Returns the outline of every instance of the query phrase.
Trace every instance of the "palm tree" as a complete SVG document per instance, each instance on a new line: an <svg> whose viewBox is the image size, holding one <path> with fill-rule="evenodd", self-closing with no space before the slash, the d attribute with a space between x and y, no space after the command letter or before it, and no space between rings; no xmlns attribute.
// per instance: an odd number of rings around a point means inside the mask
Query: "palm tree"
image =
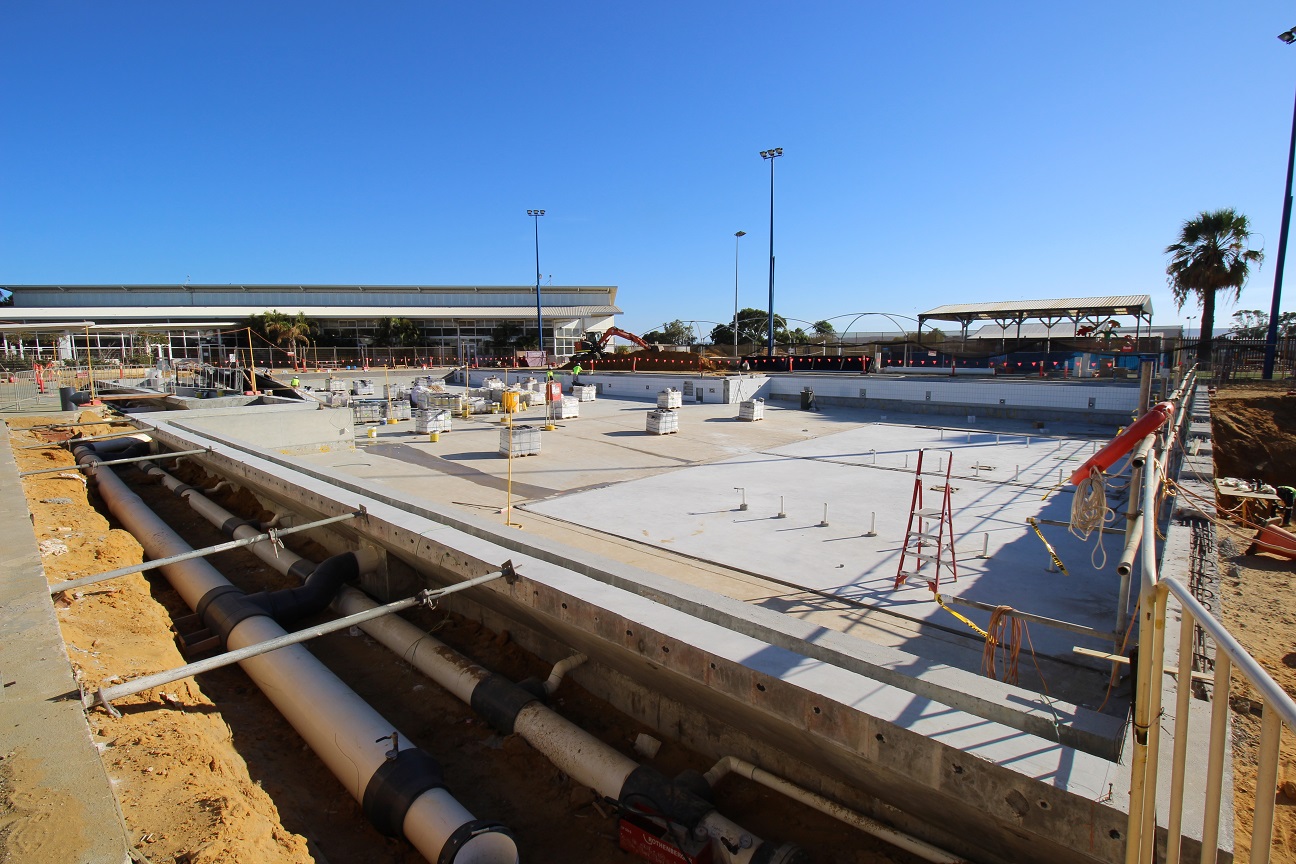
<svg viewBox="0 0 1296 864"><path fill-rule="evenodd" d="M260 328L268 338L287 351L292 357L294 370L298 368L298 358L296 349L299 344L309 344L310 338L316 327L302 311L292 318L276 310L272 310L260 316Z"/></svg>
<svg viewBox="0 0 1296 864"><path fill-rule="evenodd" d="M1236 299L1246 283L1252 263L1259 267L1263 261L1263 251L1248 248L1251 234L1247 217L1230 208L1209 212L1202 212L1194 219L1183 222L1177 242L1168 246L1164 252L1172 256L1166 272L1178 308L1182 309L1189 296L1195 294L1202 307L1201 332L1204 338L1199 341L1197 359L1199 364L1208 364L1210 360L1217 292L1231 293Z"/></svg>

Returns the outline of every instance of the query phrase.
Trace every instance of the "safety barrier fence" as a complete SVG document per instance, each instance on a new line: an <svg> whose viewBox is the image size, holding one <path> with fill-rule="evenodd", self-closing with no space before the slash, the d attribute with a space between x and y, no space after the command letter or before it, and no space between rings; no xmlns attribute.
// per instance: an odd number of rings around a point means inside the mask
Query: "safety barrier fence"
<svg viewBox="0 0 1296 864"><path fill-rule="evenodd" d="M1217 861L1222 807L1234 802L1222 802L1224 761L1229 751L1227 736L1231 671L1236 670L1260 698L1263 708L1250 856L1250 864L1268 864L1274 842L1274 820L1279 753L1283 724L1296 729L1296 703L1211 613L1193 595L1187 584L1159 576L1157 545L1157 506L1177 464L1176 444L1188 422L1196 371L1190 368L1171 400L1177 404L1174 418L1161 432L1144 465L1142 480L1140 559L1142 567L1138 611L1139 650L1135 687L1133 746L1125 862L1129 864L1154 864L1157 860L1157 794L1160 771L1162 696L1168 612L1172 595L1181 611L1178 667L1174 685L1175 711L1170 735L1172 750L1165 852L1165 864L1178 864L1183 853L1184 810L1195 631L1199 628L1215 648L1200 861Z"/></svg>
<svg viewBox="0 0 1296 864"><path fill-rule="evenodd" d="M67 387L87 391L95 386L143 377L147 371L143 368L114 366L97 367L50 365L26 370L0 373L0 412L23 411L56 400L60 388Z"/></svg>

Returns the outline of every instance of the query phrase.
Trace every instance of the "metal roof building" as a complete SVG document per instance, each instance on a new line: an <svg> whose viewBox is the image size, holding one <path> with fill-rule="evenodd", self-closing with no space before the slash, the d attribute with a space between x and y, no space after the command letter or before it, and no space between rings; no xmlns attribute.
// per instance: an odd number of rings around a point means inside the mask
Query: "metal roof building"
<svg viewBox="0 0 1296 864"><path fill-rule="evenodd" d="M327 342L360 350L374 343L383 319L397 317L411 320L420 330L421 347L436 348L455 357L478 356L495 349L489 347L492 331L504 324L519 327L524 336L537 333L536 286L334 285L233 284L127 285L47 285L0 285L13 295L11 308L0 308L0 322L19 326L6 328L7 334L27 328L34 333L55 333L70 320L92 321L96 345L119 340L121 333L171 328L180 340L184 355L193 357L192 343L222 353L230 339L221 331L234 321L237 328L246 318L273 310L292 316L302 313L317 323ZM545 348L560 357L573 354L576 342L588 330L606 330L621 311L615 304L616 286L540 286L540 296ZM72 339L80 332L80 326L66 329ZM15 341L7 336L7 347Z"/></svg>
<svg viewBox="0 0 1296 864"><path fill-rule="evenodd" d="M1020 338L1022 324L1029 320L1040 320L1048 333L1060 323L1069 321L1073 326L1070 335L1083 325L1088 325L1096 329L1111 319L1122 317L1134 317L1136 334L1145 327L1150 328L1153 314L1150 295L1127 295L1077 298L1008 301L974 304L949 304L937 307L919 315L919 332L929 321L951 321L959 324L966 339L969 324L978 321L989 321L999 325L1002 334L1015 324Z"/></svg>

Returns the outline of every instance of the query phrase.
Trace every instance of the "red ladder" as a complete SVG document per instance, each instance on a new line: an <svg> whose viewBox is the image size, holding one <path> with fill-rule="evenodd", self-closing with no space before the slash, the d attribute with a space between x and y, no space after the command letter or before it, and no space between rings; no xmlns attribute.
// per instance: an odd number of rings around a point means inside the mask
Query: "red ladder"
<svg viewBox="0 0 1296 864"><path fill-rule="evenodd" d="M923 462L925 450L919 449L910 513L894 586L897 590L910 578L922 578L921 570L928 561L934 565L933 578L927 580L928 587L936 594L938 590L942 565L948 569L953 580L957 582L957 562L955 554L950 480L952 467L952 453L946 465L942 499L939 507L923 508ZM912 556L915 562L912 570L905 570L906 556ZM935 546L934 555L923 551L924 544L931 545L933 540ZM948 551L948 562L942 557Z"/></svg>

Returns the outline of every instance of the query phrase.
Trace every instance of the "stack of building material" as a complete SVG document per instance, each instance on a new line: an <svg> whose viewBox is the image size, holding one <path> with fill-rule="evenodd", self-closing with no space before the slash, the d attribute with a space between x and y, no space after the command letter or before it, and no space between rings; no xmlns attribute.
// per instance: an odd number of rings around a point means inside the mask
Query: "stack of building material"
<svg viewBox="0 0 1296 864"><path fill-rule="evenodd" d="M469 413L478 414L490 413L493 402L483 397L469 396L464 401L464 407Z"/></svg>
<svg viewBox="0 0 1296 864"><path fill-rule="evenodd" d="M326 389L331 392L347 393L349 388L346 380L330 376L326 381Z"/></svg>
<svg viewBox="0 0 1296 864"><path fill-rule="evenodd" d="M758 421L763 419L764 413L764 400L758 399L752 399L740 403L740 408L739 419L746 421Z"/></svg>
<svg viewBox="0 0 1296 864"><path fill-rule="evenodd" d="M339 392L331 391L314 391L309 394L324 405L330 407L346 407L350 402L350 396L344 391Z"/></svg>
<svg viewBox="0 0 1296 864"><path fill-rule="evenodd" d="M505 382L498 377L493 375L486 378L483 382L483 389L493 394L493 401L497 402L501 401L498 394L506 388Z"/></svg>
<svg viewBox="0 0 1296 864"><path fill-rule="evenodd" d="M400 383L395 384L387 384L383 385L383 398L395 400L399 399L408 401L410 397L411 391L410 385Z"/></svg>
<svg viewBox="0 0 1296 864"><path fill-rule="evenodd" d="M444 408L427 408L416 411L414 415L415 425L415 432L419 434L425 434L433 432L450 432L452 427L452 412Z"/></svg>
<svg viewBox="0 0 1296 864"><path fill-rule="evenodd" d="M553 409L555 414L555 418L560 420L571 419L575 419L579 417L579 404L578 399L572 396L565 396L559 401L553 402Z"/></svg>
<svg viewBox="0 0 1296 864"><path fill-rule="evenodd" d="M368 379L356 379L351 382L351 389L352 395L359 396L371 396L375 395L375 388L372 380Z"/></svg>
<svg viewBox="0 0 1296 864"><path fill-rule="evenodd" d="M455 413L462 412L466 399L464 395L444 392L426 391L416 401L415 406L419 408L440 408L447 409Z"/></svg>
<svg viewBox="0 0 1296 864"><path fill-rule="evenodd" d="M354 424L371 423L375 423L380 422L381 418L380 410L382 406L379 402L355 402L351 404Z"/></svg>
<svg viewBox="0 0 1296 864"><path fill-rule="evenodd" d="M682 394L677 388L668 388L658 393L657 401L657 407L661 409L677 409L682 407Z"/></svg>
<svg viewBox="0 0 1296 864"><path fill-rule="evenodd" d="M591 402L595 401L597 394L597 387L594 385L574 385L572 388L572 395L580 402Z"/></svg>
<svg viewBox="0 0 1296 864"><path fill-rule="evenodd" d="M524 390L534 393L539 393L541 389L539 380L534 377L528 377L521 385Z"/></svg>
<svg viewBox="0 0 1296 864"><path fill-rule="evenodd" d="M385 420L406 420L411 419L411 404L407 401L392 401L382 404L381 416Z"/></svg>
<svg viewBox="0 0 1296 864"><path fill-rule="evenodd" d="M649 434L663 435L677 433L679 429L678 412L674 410L667 410L663 409L648 412L646 430Z"/></svg>
<svg viewBox="0 0 1296 864"><path fill-rule="evenodd" d="M536 455L541 452L541 437L539 428L528 425L508 425L500 429L500 443L499 452L503 455L521 456Z"/></svg>

